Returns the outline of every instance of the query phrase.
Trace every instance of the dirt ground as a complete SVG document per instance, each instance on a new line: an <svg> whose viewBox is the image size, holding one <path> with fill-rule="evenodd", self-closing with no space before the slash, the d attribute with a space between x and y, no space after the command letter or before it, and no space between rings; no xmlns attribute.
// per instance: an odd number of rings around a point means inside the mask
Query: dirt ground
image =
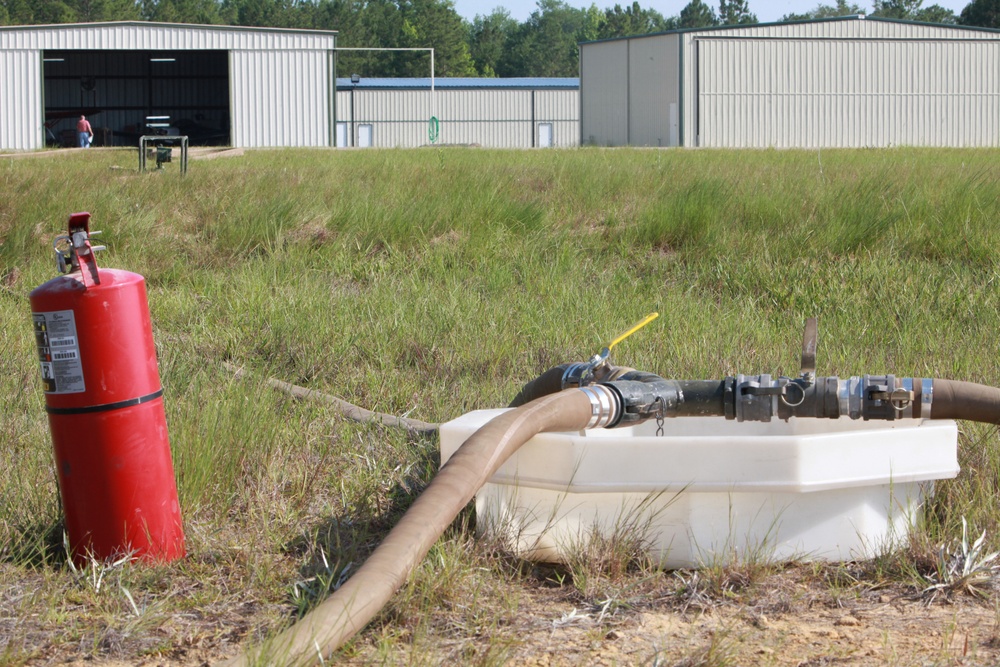
<svg viewBox="0 0 1000 667"><path fill-rule="evenodd" d="M1000 598L994 590L983 598L964 592L930 598L899 584L880 590L833 591L804 564L778 574L759 587L760 592L740 601L677 598L675 590L658 599L644 591L643 596L613 611L598 605L586 608L566 589L539 587L522 592L515 620L507 626L486 628L472 633L457 631L447 609L436 613L429 632L416 643L407 642L405 629L388 653L371 639L359 639L349 657L341 656L335 664L523 665L533 667L655 665L677 667L771 666L775 667L868 666L1000 666ZM125 660L79 659L51 655L32 664L55 664L79 667L201 667L231 656L238 650L234 644L179 647L173 654Z"/></svg>
<svg viewBox="0 0 1000 667"><path fill-rule="evenodd" d="M882 665L1000 665L995 611L980 605L936 605L928 607L918 603L879 602L840 609L826 607L772 614L736 609L720 609L685 615L646 611L597 637L585 627L552 630L547 642L538 634L537 652L514 661L519 664L547 667L561 665L762 665L797 667L828 665L875 666Z"/></svg>
<svg viewBox="0 0 1000 667"><path fill-rule="evenodd" d="M749 617L744 613L731 610L700 613L687 617L675 613L643 612L623 621L600 625L587 617L560 627L560 618L552 618L521 639L521 644L506 664L533 667L647 665L693 666L698 665L761 665L797 667L836 665L863 667L889 665L973 665L991 666L1000 664L1000 643L996 634L997 614L993 609L966 605L925 607L921 605L886 603L843 611L825 609L793 614ZM173 666L184 667L208 665L227 656L211 651L194 650L177 659L149 658L132 661L86 659L52 663L83 667ZM382 661L373 656L349 660L346 664L377 664ZM460 664L449 651L437 664ZM413 656L401 655L389 664L410 664Z"/></svg>

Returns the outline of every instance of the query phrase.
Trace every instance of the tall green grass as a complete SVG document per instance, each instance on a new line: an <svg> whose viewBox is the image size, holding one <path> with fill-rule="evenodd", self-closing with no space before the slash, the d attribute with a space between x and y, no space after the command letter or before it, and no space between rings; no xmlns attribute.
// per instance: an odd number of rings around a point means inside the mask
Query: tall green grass
<svg viewBox="0 0 1000 667"><path fill-rule="evenodd" d="M360 562L431 475L436 463L434 442L345 423L328 409L293 402L262 384L267 375L333 394L372 409L437 422L476 408L504 406L522 384L552 364L585 359L645 313L660 310L661 318L616 350L618 362L676 378L719 378L732 373L796 373L803 319L820 316L820 374L884 373L964 379L1000 386L997 340L1000 323L1000 154L993 150L719 151L581 149L528 152L442 149L433 151L258 151L228 160L192 161L189 173L136 173L132 152L92 152L42 160L0 158L0 510L0 583L62 563L59 511L30 323L28 292L55 274L50 245L72 211L90 210L108 248L99 263L142 273L147 281L176 467L192 557L171 569L180 586L198 588L200 603L227 613L238 580L263 607L249 633L308 606L331 585L293 584ZM928 544L953 538L963 516L999 546L1000 521L992 509L1000 466L995 428L963 428L961 477L939 485L923 531ZM44 630L54 646L78 646L91 620L85 613ZM11 614L31 614L51 596L23 597ZM225 360L247 369L250 377L238 381L221 365ZM132 595L160 600L163 589L132 586ZM9 639L17 656L28 637ZM163 614L186 607L178 598ZM446 548L441 558L463 559Z"/></svg>

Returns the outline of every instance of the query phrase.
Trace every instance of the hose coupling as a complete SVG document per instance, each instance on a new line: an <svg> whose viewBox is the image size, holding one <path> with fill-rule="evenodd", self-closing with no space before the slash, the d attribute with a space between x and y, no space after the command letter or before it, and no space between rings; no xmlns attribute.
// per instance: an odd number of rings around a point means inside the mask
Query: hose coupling
<svg viewBox="0 0 1000 667"><path fill-rule="evenodd" d="M916 399L915 382L914 378L898 378L893 375L865 375L851 377L840 381L839 399L840 413L854 419L891 421L902 418L911 418L920 415L924 406L929 404L932 399L924 396L924 391L932 390L932 386L928 387L926 382L921 383L921 404L914 411L914 403Z"/></svg>
<svg viewBox="0 0 1000 667"><path fill-rule="evenodd" d="M591 406L591 417L586 428L608 428L618 421L621 405L618 396L607 387L602 385L592 385L580 388L589 398Z"/></svg>
<svg viewBox="0 0 1000 667"><path fill-rule="evenodd" d="M776 416L787 419L788 412L802 405L815 382L815 378L802 377L794 380L784 376L773 379L768 373L756 376L739 375L734 378L735 402L734 418L738 421L752 421L767 422Z"/></svg>

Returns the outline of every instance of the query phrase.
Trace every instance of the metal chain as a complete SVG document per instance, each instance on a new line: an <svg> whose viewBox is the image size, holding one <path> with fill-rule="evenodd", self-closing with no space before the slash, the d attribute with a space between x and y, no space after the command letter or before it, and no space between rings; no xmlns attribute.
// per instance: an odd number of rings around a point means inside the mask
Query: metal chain
<svg viewBox="0 0 1000 667"><path fill-rule="evenodd" d="M659 437L663 436L664 432L663 426L664 422L663 411L664 413L664 406L662 398L663 397L657 396L654 403L659 405L657 412L656 422L657 426L656 436Z"/></svg>

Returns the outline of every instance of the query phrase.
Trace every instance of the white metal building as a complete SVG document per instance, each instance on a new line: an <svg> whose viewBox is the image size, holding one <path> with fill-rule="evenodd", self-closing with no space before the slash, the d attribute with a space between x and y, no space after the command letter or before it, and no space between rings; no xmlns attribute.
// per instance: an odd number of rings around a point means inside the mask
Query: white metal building
<svg viewBox="0 0 1000 667"><path fill-rule="evenodd" d="M334 55L336 32L137 22L99 23L1 27L0 36L0 149L33 150L71 134L80 113L89 116L98 144L135 145L152 117L176 131L190 136L192 143L216 143L242 147L334 145Z"/></svg>
<svg viewBox="0 0 1000 667"><path fill-rule="evenodd" d="M350 77L337 79L337 145L361 147L417 147L431 144L430 119L436 117L438 130L435 144L467 144L498 148L523 148L579 145L579 79L572 78L435 78L433 92L430 78L361 78L355 84Z"/></svg>
<svg viewBox="0 0 1000 667"><path fill-rule="evenodd" d="M601 145L747 147L1000 146L1000 31L861 17L689 30L581 44L581 143Z"/></svg>

